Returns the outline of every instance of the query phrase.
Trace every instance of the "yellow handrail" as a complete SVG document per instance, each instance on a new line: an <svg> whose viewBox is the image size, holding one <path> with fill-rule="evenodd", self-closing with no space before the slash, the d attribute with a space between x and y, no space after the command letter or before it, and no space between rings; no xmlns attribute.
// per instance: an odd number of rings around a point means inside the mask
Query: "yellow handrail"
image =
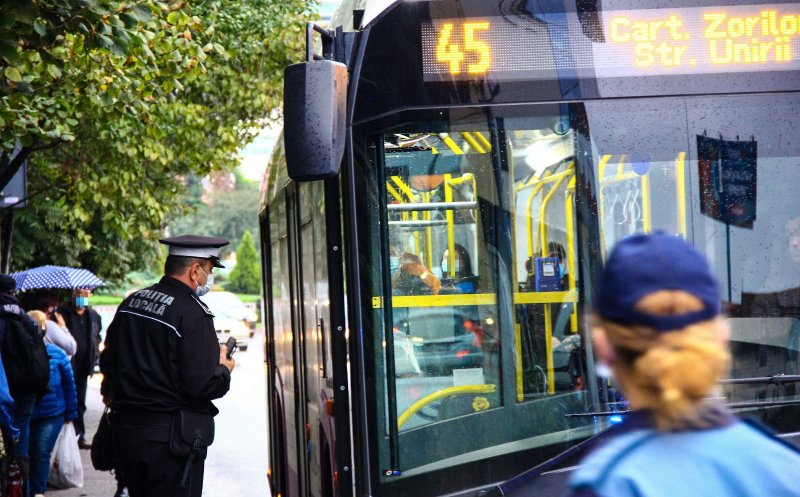
<svg viewBox="0 0 800 497"><path fill-rule="evenodd" d="M522 354L521 325L516 322L515 327L516 351L515 351L516 380L517 385L516 392L517 402L522 402L524 399L524 395Z"/></svg>
<svg viewBox="0 0 800 497"><path fill-rule="evenodd" d="M487 152L477 140L468 132L462 132L461 135L477 153L484 154Z"/></svg>
<svg viewBox="0 0 800 497"><path fill-rule="evenodd" d="M496 391L496 385L492 384L484 384L482 385L470 385L450 387L438 391L428 395L417 401L404 411L397 419L398 429L404 425L411 417L428 404L449 396L469 394L481 394L492 393Z"/></svg>
<svg viewBox="0 0 800 497"><path fill-rule="evenodd" d="M678 230L682 235L684 239L687 237L687 218L685 196L686 196L685 185L685 152L679 152L676 164L676 176L678 219Z"/></svg>
<svg viewBox="0 0 800 497"><path fill-rule="evenodd" d="M643 214L642 212L643 229L646 234L652 232L652 215L650 191L650 181L649 172L641 176L642 200L642 206Z"/></svg>
<svg viewBox="0 0 800 497"><path fill-rule="evenodd" d="M447 133L441 133L439 136L440 138L451 151L457 155L463 155L464 153L463 151Z"/></svg>
<svg viewBox="0 0 800 497"><path fill-rule="evenodd" d="M426 250L427 267L431 268L435 266L433 259L433 252L432 229L429 225L426 229ZM423 201L426 203L430 203L430 199L431 195L430 192L425 192L423 195ZM423 219L427 221L431 220L431 211L423 211Z"/></svg>
<svg viewBox="0 0 800 497"><path fill-rule="evenodd" d="M574 175L569 182L567 189L567 194L565 199L566 225L567 258L568 278L568 290L572 292L576 290L576 268L575 257L576 251L574 231L574 201L576 178ZM570 317L571 329L572 333L578 332L577 306L573 306L572 312Z"/></svg>
<svg viewBox="0 0 800 497"><path fill-rule="evenodd" d="M474 133L487 151L491 151L492 147L491 143L488 139L484 137L482 133L478 131L475 131Z"/></svg>
<svg viewBox="0 0 800 497"><path fill-rule="evenodd" d="M454 247L455 243L455 228L454 213L452 209L447 209L446 213L447 231L448 261L448 274L451 280L455 278L455 251ZM450 204L453 200L453 190L450 182L452 178L452 174L444 174L444 188L445 202Z"/></svg>

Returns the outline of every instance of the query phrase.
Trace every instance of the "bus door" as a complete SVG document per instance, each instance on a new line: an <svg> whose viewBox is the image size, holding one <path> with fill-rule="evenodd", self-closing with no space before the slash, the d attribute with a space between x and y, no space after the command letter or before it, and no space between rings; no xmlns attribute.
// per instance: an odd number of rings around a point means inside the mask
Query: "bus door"
<svg viewBox="0 0 800 497"><path fill-rule="evenodd" d="M309 465L307 451L310 435L307 429L308 423L307 400L308 380L305 366L306 362L303 306L304 286L302 259L303 233L301 207L297 185L291 182L286 188L286 204L288 247L288 258L286 266L282 266L289 275L290 283L290 307L293 367L291 373L295 386L291 401L286 397L285 418L287 430L287 459L289 470L289 496L308 496L309 480Z"/></svg>
<svg viewBox="0 0 800 497"><path fill-rule="evenodd" d="M324 190L322 181L299 184L299 243L297 247L297 266L300 272L299 307L303 352L303 364L301 373L304 377L306 425L304 430L305 436L304 456L308 465L309 496L325 495L331 491L330 464L330 448L323 430L323 425L330 422L323 409L326 400L333 397L332 391L326 382L330 375L328 361L329 357L328 347L330 343L328 323L330 319L328 309L328 273L324 208Z"/></svg>
<svg viewBox="0 0 800 497"><path fill-rule="evenodd" d="M558 114L537 121L487 126L487 117L477 112L475 121L453 119L439 128L426 124L382 135L379 147L383 161L375 182L379 189L382 233L373 241L382 253L380 278L373 304L374 329L381 331L375 350L379 400L379 445L384 482L399 495L435 472L503 455L509 451L532 450L586 436L594 430L583 419L572 423L564 415L587 411L582 344L575 308L579 301L574 214L576 176L569 128L560 134ZM534 174L514 162L535 142L530 157L548 161ZM451 470L436 493L468 484L471 475ZM548 149L544 135L554 135ZM523 465L522 459L510 463Z"/></svg>

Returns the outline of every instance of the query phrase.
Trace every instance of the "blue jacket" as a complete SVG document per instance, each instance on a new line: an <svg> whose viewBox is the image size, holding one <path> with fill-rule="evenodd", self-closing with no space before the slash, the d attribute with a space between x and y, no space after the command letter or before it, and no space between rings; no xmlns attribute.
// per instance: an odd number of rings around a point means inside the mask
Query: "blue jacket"
<svg viewBox="0 0 800 497"><path fill-rule="evenodd" d="M52 344L47 343L46 349L50 359L50 392L44 396L34 409L32 419L38 419L62 415L68 420L73 420L77 418L77 397L75 383L70 360L62 349Z"/></svg>
<svg viewBox="0 0 800 497"><path fill-rule="evenodd" d="M646 497L705 496L800 497L797 470L800 466L800 453L783 442L748 424L732 418L729 423L715 428L666 433L647 428L637 428L613 438L589 454L569 480L573 497Z"/></svg>

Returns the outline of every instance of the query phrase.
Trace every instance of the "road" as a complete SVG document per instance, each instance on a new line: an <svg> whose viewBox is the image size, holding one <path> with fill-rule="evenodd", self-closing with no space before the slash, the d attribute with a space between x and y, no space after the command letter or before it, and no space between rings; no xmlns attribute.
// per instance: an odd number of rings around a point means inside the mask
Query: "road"
<svg viewBox="0 0 800 497"><path fill-rule="evenodd" d="M225 397L215 402L221 412L215 419L216 425L215 443L210 448L205 471L204 495L214 497L268 497L269 493L267 485L266 412L262 336L259 332L251 341L247 351L238 351L235 357L237 363L232 379L231 389ZM113 476L109 473L96 471L92 468L88 451L82 451L84 467L84 487L80 489L48 490L47 495L53 497L112 497L116 488ZM89 434L93 434L103 409L99 391L101 376L97 374L90 379L87 395L86 423Z"/></svg>

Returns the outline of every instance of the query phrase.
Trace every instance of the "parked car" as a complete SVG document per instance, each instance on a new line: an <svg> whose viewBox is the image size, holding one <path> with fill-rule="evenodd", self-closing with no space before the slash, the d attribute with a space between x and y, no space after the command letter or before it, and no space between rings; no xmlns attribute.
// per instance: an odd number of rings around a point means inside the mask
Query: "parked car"
<svg viewBox="0 0 800 497"><path fill-rule="evenodd" d="M201 298L215 315L223 313L227 316L243 322L248 328L250 337L254 336L256 326L258 319L256 312L251 308L246 305L234 294L230 292L218 291L212 291Z"/></svg>
<svg viewBox="0 0 800 497"><path fill-rule="evenodd" d="M218 336L220 342L224 343L228 338L232 336L236 338L239 349L243 351L247 349L248 345L248 339L252 336L251 331L247 324L241 320L236 316L230 314L226 309L216 308L210 308L214 316L214 320L215 330Z"/></svg>

